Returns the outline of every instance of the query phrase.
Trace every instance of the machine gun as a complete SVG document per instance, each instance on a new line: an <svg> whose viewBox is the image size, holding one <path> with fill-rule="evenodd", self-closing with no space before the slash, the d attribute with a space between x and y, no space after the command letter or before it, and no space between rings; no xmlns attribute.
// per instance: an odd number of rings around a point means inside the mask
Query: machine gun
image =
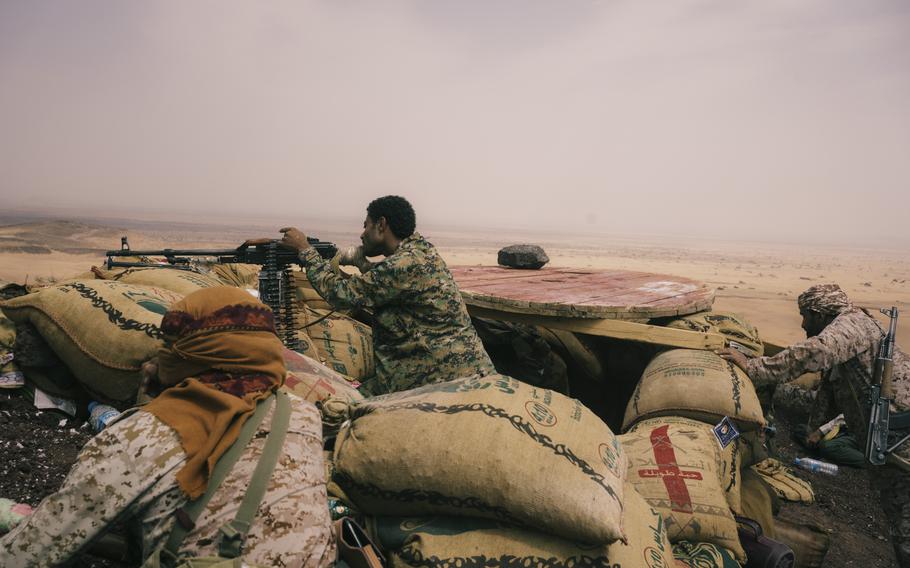
<svg viewBox="0 0 910 568"><path fill-rule="evenodd" d="M889 330L881 341L867 401L870 406L870 419L868 428L865 453L867 461L874 465L884 465L886 456L910 438L909 433L889 447L888 440L890 431L910 428L910 410L891 415L890 404L893 398L892 379L893 359L898 311L895 306L887 310L883 309L879 310L890 319Z"/></svg>
<svg viewBox="0 0 910 568"><path fill-rule="evenodd" d="M121 250L107 250L106 266L109 270L116 267L130 267L194 270L194 262L207 259L215 263L234 263L257 264L262 267L259 276L259 295L261 300L272 309L278 334L285 346L291 349L299 349L296 321L297 310L291 278L292 265L300 263L297 252L282 246L279 240L271 240L242 245L235 249L212 249L190 250L173 249L151 250L131 250L126 237L121 237ZM325 259L331 259L337 252L336 245L309 237L307 242ZM141 261L118 261L117 257L142 257ZM156 262L145 257L163 257L166 262Z"/></svg>

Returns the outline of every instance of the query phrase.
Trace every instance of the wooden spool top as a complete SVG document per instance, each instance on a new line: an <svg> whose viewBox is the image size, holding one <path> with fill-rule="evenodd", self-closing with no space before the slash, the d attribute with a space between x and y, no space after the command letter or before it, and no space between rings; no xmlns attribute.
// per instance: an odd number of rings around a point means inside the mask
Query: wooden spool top
<svg viewBox="0 0 910 568"><path fill-rule="evenodd" d="M688 314L710 309L714 299L714 290L701 282L681 277L625 270L600 270L565 268L544 268L537 270L526 270L492 266L457 266L450 269L468 305L514 313L579 318L604 318L642 321L653 318Z"/></svg>

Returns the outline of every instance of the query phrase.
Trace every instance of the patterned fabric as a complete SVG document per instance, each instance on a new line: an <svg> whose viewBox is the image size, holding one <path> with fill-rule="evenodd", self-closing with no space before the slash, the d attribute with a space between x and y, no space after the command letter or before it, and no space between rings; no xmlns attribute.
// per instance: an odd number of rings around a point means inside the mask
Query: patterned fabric
<svg viewBox="0 0 910 568"><path fill-rule="evenodd" d="M409 389L422 385L476 374L487 375L495 373L494 367L470 321L465 304L450 272L435 248L417 233L402 241L397 251L364 274L346 279L333 272L329 264L312 248L301 253L301 260L305 263L308 279L323 298L338 309L371 309L374 314L373 336L376 377L363 385L376 395Z"/></svg>
<svg viewBox="0 0 910 568"><path fill-rule="evenodd" d="M193 292L172 306L164 316L162 325L166 340L158 355L160 377L165 385L173 385L144 408L175 430L188 457L185 467L178 475L180 486L192 500L205 493L209 476L218 460L236 440L243 424L253 413L259 400L265 398L282 384L286 372L283 354L284 347L276 335L270 309L238 287L212 287Z"/></svg>
<svg viewBox="0 0 910 568"><path fill-rule="evenodd" d="M0 567L15 568L55 566L70 559L94 540L116 519L126 519L128 529L140 537L143 559L168 537L175 518L174 511L185 504L186 499L175 478L187 460L175 431L149 413L140 410L129 413L87 443L59 491L45 498L32 515L0 540ZM242 557L245 562L265 566L304 567L328 567L335 562L335 546L326 501L321 429L318 409L295 396L289 394L292 404L290 425L279 460L249 534ZM233 519L261 454L270 425L272 410L264 419L255 438L215 494L180 548L181 555L217 556L219 527Z"/></svg>
<svg viewBox="0 0 910 568"><path fill-rule="evenodd" d="M837 284L823 284L813 286L808 289L799 296L797 301L800 311L813 311L825 315L836 316L844 311L854 307L845 293Z"/></svg>

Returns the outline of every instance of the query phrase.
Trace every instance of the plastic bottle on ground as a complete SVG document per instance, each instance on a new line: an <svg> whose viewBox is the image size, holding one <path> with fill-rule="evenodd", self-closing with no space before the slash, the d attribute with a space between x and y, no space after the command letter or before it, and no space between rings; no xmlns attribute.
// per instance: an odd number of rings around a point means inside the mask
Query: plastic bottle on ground
<svg viewBox="0 0 910 568"><path fill-rule="evenodd" d="M119 416L120 412L116 408L93 401L89 403L88 408L90 414L89 421L95 432L100 432L112 421Z"/></svg>
<svg viewBox="0 0 910 568"><path fill-rule="evenodd" d="M832 475L836 474L838 471L838 465L818 460L811 458L805 457L803 458L795 458L793 463L796 466L808 471L825 473Z"/></svg>

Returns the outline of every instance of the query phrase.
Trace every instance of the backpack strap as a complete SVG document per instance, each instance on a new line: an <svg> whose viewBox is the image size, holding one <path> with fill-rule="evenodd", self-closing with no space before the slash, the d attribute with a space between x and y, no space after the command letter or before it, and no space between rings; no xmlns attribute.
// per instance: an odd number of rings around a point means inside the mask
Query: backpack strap
<svg viewBox="0 0 910 568"><path fill-rule="evenodd" d="M172 564L177 558L177 553L186 536L194 527L196 521L219 487L249 444L272 405L275 395L260 400L252 416L245 422L237 439L232 445L218 460L210 475L206 492L197 499L176 510L175 514L177 518L162 552L167 564Z"/></svg>
<svg viewBox="0 0 910 568"><path fill-rule="evenodd" d="M290 413L290 402L286 393L280 391L276 394L277 406L272 419L271 429L243 500L233 521L225 524L220 530L219 556L226 558L236 558L240 556L254 517L264 496L281 452L289 425Z"/></svg>

